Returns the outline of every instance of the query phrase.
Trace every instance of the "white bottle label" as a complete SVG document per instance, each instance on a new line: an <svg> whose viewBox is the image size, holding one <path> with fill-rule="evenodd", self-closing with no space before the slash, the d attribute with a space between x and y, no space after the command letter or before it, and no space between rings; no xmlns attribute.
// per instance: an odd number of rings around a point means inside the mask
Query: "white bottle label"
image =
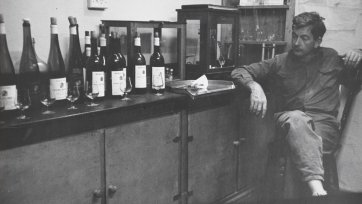
<svg viewBox="0 0 362 204"><path fill-rule="evenodd" d="M72 35L76 35L77 34L76 30L76 26L71 26L70 29L70 34Z"/></svg>
<svg viewBox="0 0 362 204"><path fill-rule="evenodd" d="M16 85L10 85L8 86L0 86L0 102L3 106L4 104L4 110L11 110L16 109L15 104L15 103L17 100L17 92Z"/></svg>
<svg viewBox="0 0 362 204"><path fill-rule="evenodd" d="M147 88L147 80L146 69L146 65L136 65L135 68L135 88Z"/></svg>
<svg viewBox="0 0 362 204"><path fill-rule="evenodd" d="M165 67L152 67L152 88L155 89L156 87L159 88L164 89L165 87Z"/></svg>
<svg viewBox="0 0 362 204"><path fill-rule="evenodd" d="M56 25L52 25L50 26L51 30L51 34L58 34L58 26Z"/></svg>
<svg viewBox="0 0 362 204"><path fill-rule="evenodd" d="M85 44L89 44L90 45L91 44L91 40L90 36L85 36Z"/></svg>
<svg viewBox="0 0 362 204"><path fill-rule="evenodd" d="M103 72L92 72L92 87L93 93L95 93L97 89L99 94L98 97L104 97L105 95L105 73Z"/></svg>
<svg viewBox="0 0 362 204"><path fill-rule="evenodd" d="M99 39L100 43L100 47L106 47L106 38L104 37L100 37Z"/></svg>
<svg viewBox="0 0 362 204"><path fill-rule="evenodd" d="M141 46L141 41L140 37L136 37L134 43L135 46Z"/></svg>
<svg viewBox="0 0 362 204"><path fill-rule="evenodd" d="M123 95L124 92L121 90L121 86L124 87L125 87L126 77L126 73L124 68L122 71L112 71L111 75L112 79L112 95L114 96Z"/></svg>
<svg viewBox="0 0 362 204"><path fill-rule="evenodd" d="M160 38L154 38L154 45L156 46L160 46Z"/></svg>
<svg viewBox="0 0 362 204"><path fill-rule="evenodd" d="M66 99L67 95L67 91L68 89L67 84L65 76L64 78L60 78L50 79L50 96L51 98L55 98L55 100L61 100Z"/></svg>
<svg viewBox="0 0 362 204"><path fill-rule="evenodd" d="M86 56L89 57L90 57L91 53L91 49L92 48L88 47L86 49Z"/></svg>

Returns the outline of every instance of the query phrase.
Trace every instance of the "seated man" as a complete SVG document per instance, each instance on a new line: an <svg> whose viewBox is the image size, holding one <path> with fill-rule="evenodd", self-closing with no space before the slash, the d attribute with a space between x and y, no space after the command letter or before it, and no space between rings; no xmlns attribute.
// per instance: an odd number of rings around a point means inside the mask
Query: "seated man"
<svg viewBox="0 0 362 204"><path fill-rule="evenodd" d="M294 17L293 21L292 48L289 52L278 55L274 58L234 69L231 75L237 84L241 84L250 90L250 111L264 118L267 108L267 100L262 87L256 82L267 78L274 80L272 93L277 95L282 102L278 111L274 115L277 124L285 133L285 138L289 146L292 161L299 172L303 181L307 182L313 196L324 195L328 194L323 187L324 173L322 161L322 153L332 153L337 146L339 131L338 123L336 119L339 105L339 87L345 66L335 50L330 48L320 47L326 28L323 21L324 19L314 12L306 12ZM362 59L362 52L356 50L348 52L344 57L346 65L355 66Z"/></svg>

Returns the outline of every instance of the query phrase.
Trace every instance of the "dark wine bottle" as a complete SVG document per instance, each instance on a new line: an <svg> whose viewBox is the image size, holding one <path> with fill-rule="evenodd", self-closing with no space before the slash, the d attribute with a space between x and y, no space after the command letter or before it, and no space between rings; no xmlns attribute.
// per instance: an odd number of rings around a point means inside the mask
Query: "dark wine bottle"
<svg viewBox="0 0 362 204"><path fill-rule="evenodd" d="M82 59L83 59L83 64L85 65L91 54L91 39L89 31L85 31L85 46ZM86 51L88 50L89 52ZM88 48L90 49L87 49Z"/></svg>
<svg viewBox="0 0 362 204"><path fill-rule="evenodd" d="M126 61L122 53L121 54L120 44L120 40L118 37L117 33L113 32L111 32L111 34L109 46L109 51L110 51L107 59L108 63L108 69L109 69L107 73L108 74L107 78L109 79L108 88L109 92L112 97L120 97L124 94L120 89L121 84L125 84L126 80L127 73L126 66Z"/></svg>
<svg viewBox="0 0 362 204"><path fill-rule="evenodd" d="M39 68L32 41L30 23L30 19L23 19L23 47L22 54L21 58L18 79L18 89L22 90L25 89L29 89L29 92L31 100L31 109L37 109L41 107L40 98L40 91L46 87L46 82L44 76L40 74Z"/></svg>
<svg viewBox="0 0 362 204"><path fill-rule="evenodd" d="M51 35L50 48L47 65L48 63L48 70L49 84L50 96L51 98L55 98L55 100L62 100L66 99L67 95L67 83L66 79L65 66L59 45L57 20L55 17L51 17L51 26L50 24L51 31Z"/></svg>
<svg viewBox="0 0 362 204"><path fill-rule="evenodd" d="M86 75L87 73L86 81L87 89L91 88L92 89L92 93L98 93L98 97L101 93L102 92L104 97L104 89L105 73L103 69L102 68L101 62L98 53L97 40L97 36L95 32L96 31L91 31L91 55L86 64Z"/></svg>
<svg viewBox="0 0 362 204"><path fill-rule="evenodd" d="M7 44L5 25L4 19L2 14L0 14L0 102L4 108L4 110L12 110L16 109L15 104L17 100L17 96L16 79L14 67L10 56Z"/></svg>
<svg viewBox="0 0 362 204"><path fill-rule="evenodd" d="M165 89L165 67L164 58L161 53L160 48L160 40L158 32L155 32L154 41L154 51L150 58L151 74L151 82L152 92L157 93L155 92L162 93L163 93Z"/></svg>
<svg viewBox="0 0 362 204"><path fill-rule="evenodd" d="M100 97L101 98L106 96L107 90L106 84L107 84L106 72L107 70L107 45L106 40L105 33L101 33L101 36L99 37L100 47L99 57L100 65L100 72L102 72L103 78L102 76L103 80L104 81L98 80L99 81L98 85L99 93L98 97Z"/></svg>
<svg viewBox="0 0 362 204"><path fill-rule="evenodd" d="M134 87L133 92L137 94L147 93L147 70L145 58L141 52L141 39L139 34L139 32L134 40L134 43L135 51L133 59L133 68L130 70L131 72L130 76L133 84L134 84Z"/></svg>
<svg viewBox="0 0 362 204"><path fill-rule="evenodd" d="M84 65L83 70L83 75L84 87L84 91L85 91L87 87L86 84L85 85L87 79L86 78L87 74L86 73L86 66L87 62L91 55L91 42L90 35L89 31L85 31L85 46L82 58L83 64Z"/></svg>
<svg viewBox="0 0 362 204"><path fill-rule="evenodd" d="M70 30L70 37L69 56L69 60L68 71L67 76L68 86L72 87L74 86L78 86L78 90L80 91L80 96L78 101L83 101L84 99L83 74L83 67L84 67L83 63L82 56L79 39L78 29L78 25L75 17L68 17L70 24L69 28Z"/></svg>

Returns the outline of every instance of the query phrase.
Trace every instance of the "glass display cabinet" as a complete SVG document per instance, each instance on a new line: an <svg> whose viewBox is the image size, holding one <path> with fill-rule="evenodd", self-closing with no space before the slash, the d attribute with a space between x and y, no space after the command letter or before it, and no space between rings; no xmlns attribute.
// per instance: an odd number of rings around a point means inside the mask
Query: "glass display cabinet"
<svg viewBox="0 0 362 204"><path fill-rule="evenodd" d="M185 79L185 40L186 32L185 34L186 25L183 23L164 21L130 21L108 20L102 20L102 24L104 24L107 38L111 32L116 32L120 37L122 54L124 55L127 61L127 67L131 67L132 59L135 51L134 44L134 39L139 32L141 39L141 51L145 58L148 67L150 63L149 61L153 51L154 33L158 31L161 41L160 40L161 48L161 52L164 57L165 61L166 70L173 70L173 79Z"/></svg>
<svg viewBox="0 0 362 204"><path fill-rule="evenodd" d="M289 5L275 5L271 6L263 5L259 5L255 6L240 6L239 9L240 13L239 20L239 58L238 64L248 64L271 58L280 53L284 52L289 47L291 36L291 18L287 18L290 14L289 9Z"/></svg>
<svg viewBox="0 0 362 204"><path fill-rule="evenodd" d="M237 8L226 7L222 6L205 4L199 4L195 5L183 5L181 9L177 9L178 15L178 22L186 23L186 79L196 79L205 73L209 79L221 79L230 78L230 73L235 67L237 62L238 42L238 30L239 12Z"/></svg>
<svg viewBox="0 0 362 204"><path fill-rule="evenodd" d="M178 21L182 23L186 23L186 79L194 79L205 73L209 79L230 79L230 72L237 66L244 65L271 58L275 55L283 52L290 48L292 31L292 20L294 15L295 1L285 0L282 5L264 5L260 4L251 6L244 6L230 7L206 4L184 5L178 11Z"/></svg>

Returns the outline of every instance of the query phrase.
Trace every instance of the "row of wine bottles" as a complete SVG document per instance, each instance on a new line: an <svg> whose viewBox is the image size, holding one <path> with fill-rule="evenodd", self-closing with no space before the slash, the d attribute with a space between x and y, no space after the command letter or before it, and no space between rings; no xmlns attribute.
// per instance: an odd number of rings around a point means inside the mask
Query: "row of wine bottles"
<svg viewBox="0 0 362 204"><path fill-rule="evenodd" d="M69 16L69 23L70 39L69 50L69 63L67 73L59 45L58 34L57 19L53 17L50 18L50 32L51 36L50 43L50 49L47 64L41 72L39 69L39 63L35 51L31 35L30 19L23 19L23 48L20 62L19 73L15 74L14 67L8 50L4 19L2 14L0 14L0 103L4 104L5 110L14 110L17 99L17 90L27 89L30 93L32 108L38 108L40 105L40 96L47 92L50 98L60 101L65 100L67 96L68 87L78 86L82 96L84 96L85 90L97 88L98 98L111 97L120 97L124 94L121 90L121 86L125 86L127 76L131 79L133 86L132 92L140 94L145 93L150 90L157 92L163 92L165 88L165 66L164 59L160 51L160 41L159 34L155 31L154 38L154 52L151 56L150 61L150 66L147 68L145 59L141 51L141 41L139 33L134 39L135 52L132 61L127 64L125 58L121 52L121 47L120 38L117 33L113 32L110 33L108 46L104 26L100 25L100 33L98 37L95 31L85 31L85 48L82 55L80 44L77 18ZM81 96L80 101L85 100Z"/></svg>

